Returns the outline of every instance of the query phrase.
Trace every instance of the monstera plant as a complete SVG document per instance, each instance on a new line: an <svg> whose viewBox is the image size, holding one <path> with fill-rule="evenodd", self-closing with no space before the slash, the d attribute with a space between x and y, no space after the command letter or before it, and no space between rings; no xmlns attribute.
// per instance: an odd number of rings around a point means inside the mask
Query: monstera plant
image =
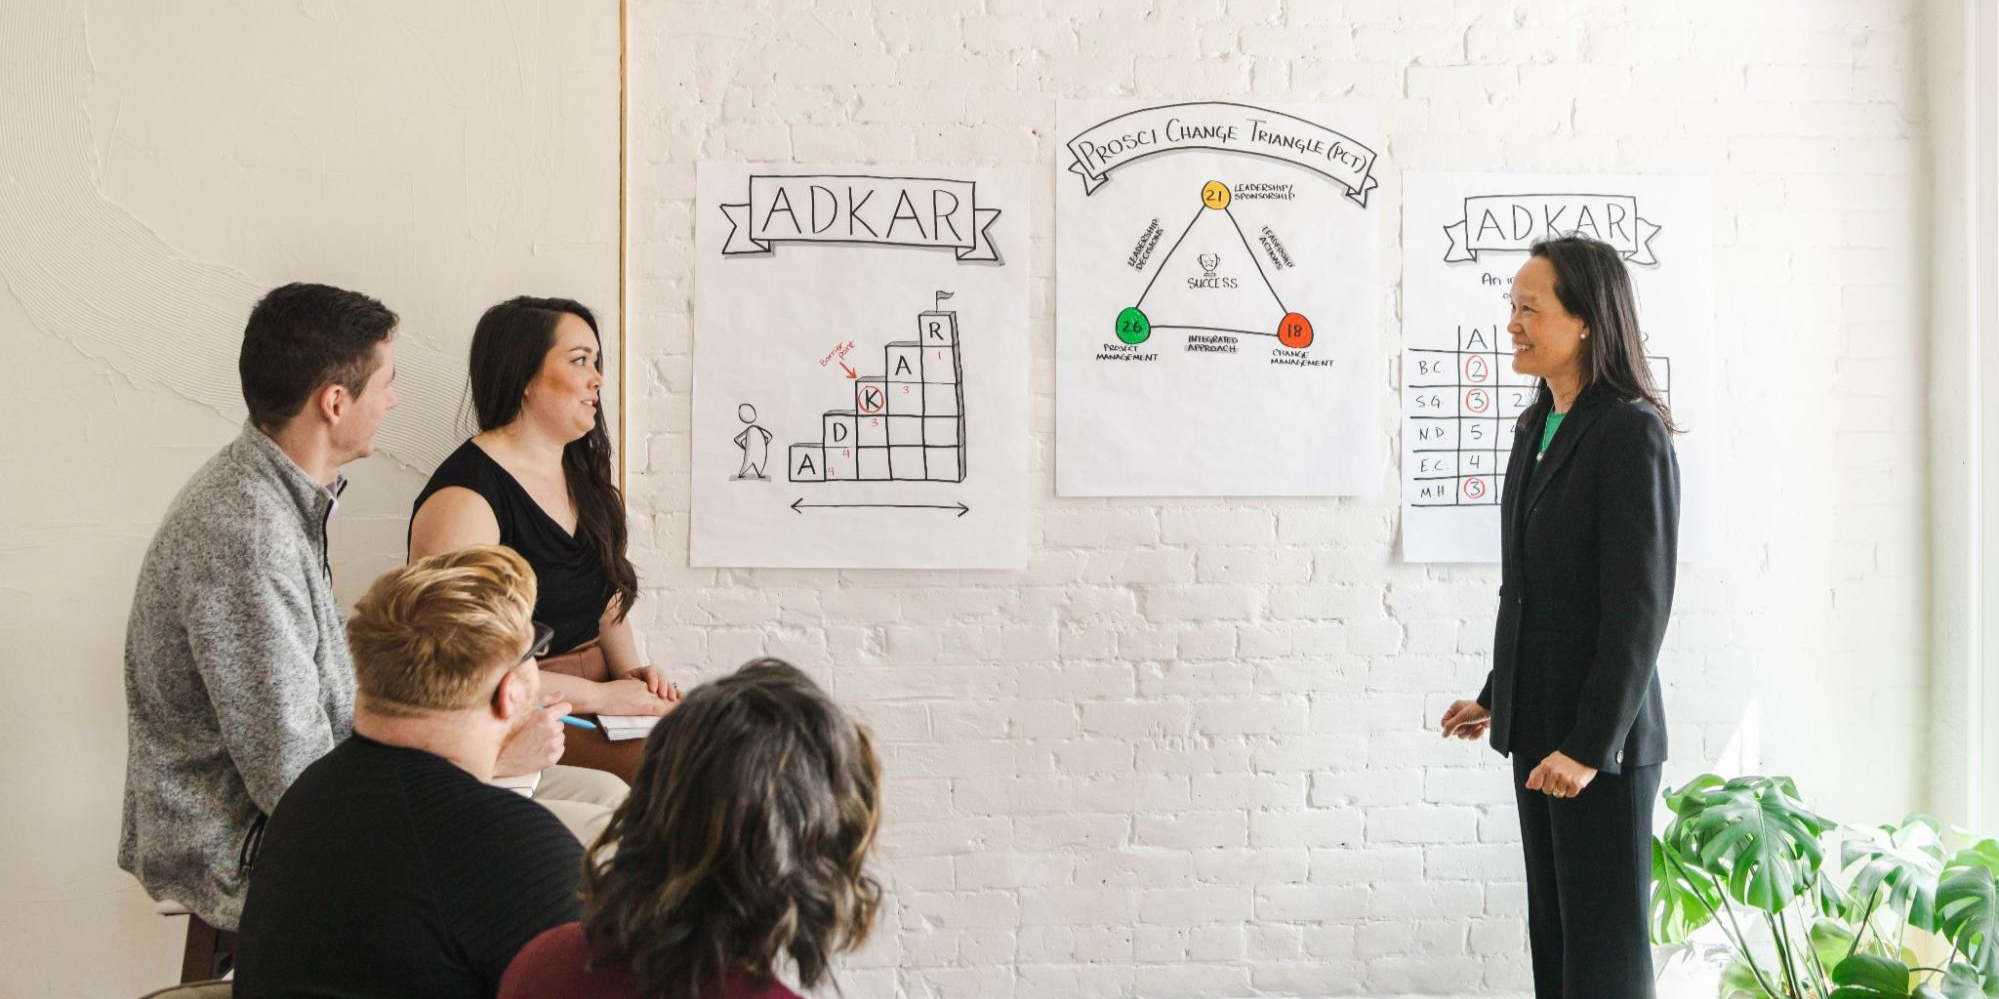
<svg viewBox="0 0 1999 999"><path fill-rule="evenodd" d="M1657 944L1684 944L1695 931L1713 925L1725 940L1732 960L1721 980L1720 999L1999 999L1999 842L1987 839L1951 853L1935 820L1914 814L1901 824L1865 830L1842 826L1808 809L1790 778L1703 776L1663 796L1673 816L1663 835L1653 839L1652 938ZM1949 956L1925 965L1911 950L1911 932L1949 947Z"/></svg>

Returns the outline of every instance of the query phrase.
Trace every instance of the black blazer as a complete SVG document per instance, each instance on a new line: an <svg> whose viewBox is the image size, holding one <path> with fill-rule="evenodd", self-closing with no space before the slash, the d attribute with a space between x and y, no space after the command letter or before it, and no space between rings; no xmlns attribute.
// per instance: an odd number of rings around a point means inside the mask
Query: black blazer
<svg viewBox="0 0 1999 999"><path fill-rule="evenodd" d="M1534 464L1548 406L1539 402L1518 421L1502 496L1502 583L1491 672L1477 702L1492 710L1491 744L1497 751L1544 755L1555 750L1608 774L1665 761L1668 743L1656 663L1668 622L1675 582L1679 504L1678 466L1669 435L1655 408L1593 386L1580 393L1537 469Z"/></svg>

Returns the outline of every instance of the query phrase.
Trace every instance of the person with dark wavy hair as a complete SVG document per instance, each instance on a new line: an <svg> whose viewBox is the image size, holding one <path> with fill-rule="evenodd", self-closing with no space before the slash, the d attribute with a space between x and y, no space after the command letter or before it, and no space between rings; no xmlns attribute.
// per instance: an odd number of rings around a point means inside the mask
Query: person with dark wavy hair
<svg viewBox="0 0 1999 999"><path fill-rule="evenodd" d="M501 999L555 996L598 999L797 999L776 975L786 960L808 990L829 979L831 958L864 942L880 906L881 888L865 870L878 828L880 767L867 730L854 722L805 674L783 661L762 659L695 690L650 735L633 790L585 861L582 920L549 930L523 948L502 980Z"/></svg>
<svg viewBox="0 0 1999 999"><path fill-rule="evenodd" d="M470 388L479 431L440 465L415 501L408 542L410 560L482 543L513 547L532 565L541 586L534 617L554 630L549 656L541 660L545 688L583 714L660 715L672 709L680 694L661 669L641 662L627 614L639 595L636 574L628 556L624 500L612 477L610 438L601 409L602 360L596 320L589 308L569 299L517 297L489 308L476 325L470 352ZM610 743L601 732L565 727L564 763L611 772L629 782L637 766L639 742Z"/></svg>
<svg viewBox="0 0 1999 999"><path fill-rule="evenodd" d="M1647 919L1651 865L1651 819L1668 746L1657 662L1669 619L1675 583L1680 493L1672 416L1647 367L1634 290L1619 252L1603 242L1574 236L1538 242L1512 282L1510 324L1514 371L1540 378L1536 399L1520 417L1501 495L1502 581L1491 672L1477 698L1452 703L1441 720L1444 735L1476 740L1490 730L1493 749L1511 756L1525 863L1529 938L1537 999L1651 999L1654 987Z"/></svg>

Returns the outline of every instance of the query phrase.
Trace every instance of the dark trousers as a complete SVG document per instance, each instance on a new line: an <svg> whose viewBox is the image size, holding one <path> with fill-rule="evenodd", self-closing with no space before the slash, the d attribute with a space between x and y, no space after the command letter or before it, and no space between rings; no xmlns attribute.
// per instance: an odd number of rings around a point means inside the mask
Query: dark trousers
<svg viewBox="0 0 1999 999"><path fill-rule="evenodd" d="M1525 780L1546 754L1513 753L1513 771L1525 862L1529 912L1528 929L1537 999L1653 999L1655 992L1647 919L1650 892L1651 820L1661 778L1661 766L1627 767L1622 775L1599 773L1577 797L1562 800L1523 787Z"/></svg>

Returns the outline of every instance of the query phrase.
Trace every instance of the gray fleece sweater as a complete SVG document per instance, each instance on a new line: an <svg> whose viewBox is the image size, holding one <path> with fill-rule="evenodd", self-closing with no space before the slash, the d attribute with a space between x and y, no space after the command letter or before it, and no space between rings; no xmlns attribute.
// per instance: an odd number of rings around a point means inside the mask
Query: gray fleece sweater
<svg viewBox="0 0 1999 999"><path fill-rule="evenodd" d="M326 555L326 524L335 496L300 469L266 434L247 424L240 435L201 468L175 499L146 553L133 602L126 643L125 681L128 704L128 757L119 862L156 900L177 899L218 929L236 929L248 882L238 863L248 837L300 772L351 734L355 681Z"/></svg>

